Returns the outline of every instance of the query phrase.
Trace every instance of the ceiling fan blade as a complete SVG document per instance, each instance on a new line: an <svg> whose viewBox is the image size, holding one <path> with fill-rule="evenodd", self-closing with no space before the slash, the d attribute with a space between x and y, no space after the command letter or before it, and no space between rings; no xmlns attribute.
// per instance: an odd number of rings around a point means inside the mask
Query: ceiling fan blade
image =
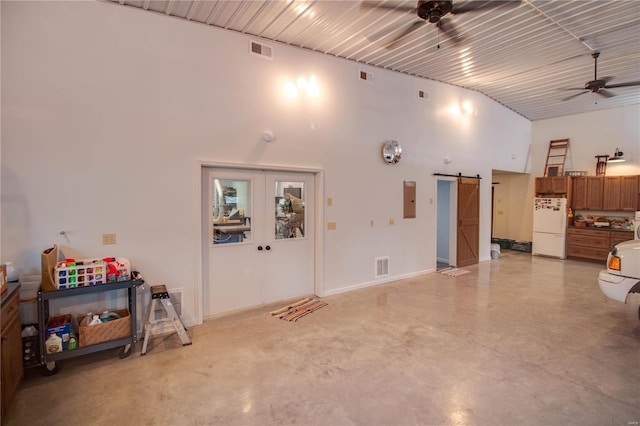
<svg viewBox="0 0 640 426"><path fill-rule="evenodd" d="M437 24L438 29L442 31L455 45L464 41L463 37L460 34L456 26L447 19L441 19Z"/></svg>
<svg viewBox="0 0 640 426"><path fill-rule="evenodd" d="M580 93L575 94L565 98L560 101L567 101L581 95L590 92L587 90L585 90Z"/></svg>
<svg viewBox="0 0 640 426"><path fill-rule="evenodd" d="M614 97L616 95L604 89L601 89L596 92L597 94L606 98Z"/></svg>
<svg viewBox="0 0 640 426"><path fill-rule="evenodd" d="M360 1L360 7L369 8L373 8L390 10L394 10L402 12L410 12L417 13L417 8L411 6L395 5L382 3L378 1Z"/></svg>
<svg viewBox="0 0 640 426"><path fill-rule="evenodd" d="M392 49L399 45L403 40L422 26L427 22L420 20L421 21L416 21L404 30L385 46L388 49Z"/></svg>
<svg viewBox="0 0 640 426"><path fill-rule="evenodd" d="M518 7L522 2L519 0L509 0L507 1L470 1L459 7L454 6L450 13L454 15L457 14L471 12L477 12L485 10L500 8L509 8Z"/></svg>
<svg viewBox="0 0 640 426"><path fill-rule="evenodd" d="M606 85L605 88L612 88L627 87L636 86L640 85L640 81L633 81L635 82L617 83L619 84Z"/></svg>

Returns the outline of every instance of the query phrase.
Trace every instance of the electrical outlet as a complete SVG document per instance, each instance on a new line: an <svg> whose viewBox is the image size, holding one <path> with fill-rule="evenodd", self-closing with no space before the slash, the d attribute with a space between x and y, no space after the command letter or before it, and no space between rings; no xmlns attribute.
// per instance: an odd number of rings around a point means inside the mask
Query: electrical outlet
<svg viewBox="0 0 640 426"><path fill-rule="evenodd" d="M109 234L103 234L102 238L103 244L104 245L109 245L116 244L116 235L115 233L111 233Z"/></svg>

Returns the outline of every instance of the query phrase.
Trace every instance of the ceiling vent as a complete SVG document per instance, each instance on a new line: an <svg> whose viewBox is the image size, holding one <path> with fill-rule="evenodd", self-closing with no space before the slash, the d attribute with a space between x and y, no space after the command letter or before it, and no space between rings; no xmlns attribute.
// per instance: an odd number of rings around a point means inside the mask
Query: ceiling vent
<svg viewBox="0 0 640 426"><path fill-rule="evenodd" d="M256 55L263 57L263 58L272 59L273 55L272 47L254 41L250 41L250 53Z"/></svg>
<svg viewBox="0 0 640 426"><path fill-rule="evenodd" d="M388 276L389 274L389 258L388 256L386 257L380 257L375 259L375 278L379 277Z"/></svg>
<svg viewBox="0 0 640 426"><path fill-rule="evenodd" d="M361 70L359 70L359 79L365 81L369 82L369 83L373 84L373 75L372 73Z"/></svg>

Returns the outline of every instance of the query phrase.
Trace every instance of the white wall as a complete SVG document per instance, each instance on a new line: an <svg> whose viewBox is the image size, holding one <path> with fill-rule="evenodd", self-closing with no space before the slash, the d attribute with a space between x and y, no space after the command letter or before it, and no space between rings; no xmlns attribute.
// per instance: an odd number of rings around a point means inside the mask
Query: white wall
<svg viewBox="0 0 640 426"><path fill-rule="evenodd" d="M617 147L624 152L626 163L613 163L607 165L607 175L623 175L640 174L640 104L632 106L605 110L533 122L532 127L532 145L530 173L534 176L542 176L550 140L570 138L570 146L565 165L565 170L577 170L588 171L590 175L595 175L596 162L595 155L613 155Z"/></svg>
<svg viewBox="0 0 640 426"><path fill-rule="evenodd" d="M150 283L185 288L183 311L188 322L195 321L199 238L196 207L200 196L194 185L198 161L308 167L325 169L325 197L333 197L333 205L325 208L325 221L337 221L337 229L324 234L324 288L328 294L373 283L373 258L389 255L392 278L434 269L436 256L435 249L434 172L481 175L480 241L490 241L490 178L492 169L524 172L532 123L479 93L273 43L274 59L270 61L248 54L248 36L104 2L2 2L2 261L12 260L25 272L38 272L40 251L56 242L67 256L90 257L112 255L127 257ZM320 97L285 98L282 89L285 82L315 74L320 90ZM402 180L417 181L417 219L402 220ZM405 149L402 161L394 166L385 165L379 156L383 140L397 139ZM469 99L479 112L477 116L457 116L449 111L450 106ZM102 233L117 233L116 246L101 245ZM374 85L358 80L359 69L374 73ZM259 139L265 129L274 131L277 141L267 144ZM489 243L480 245L480 260L489 259ZM417 99L417 90L429 91L429 101ZM446 166L442 160L447 155L453 160ZM68 230L67 238L59 235L60 229ZM386 225L394 217L396 225Z"/></svg>

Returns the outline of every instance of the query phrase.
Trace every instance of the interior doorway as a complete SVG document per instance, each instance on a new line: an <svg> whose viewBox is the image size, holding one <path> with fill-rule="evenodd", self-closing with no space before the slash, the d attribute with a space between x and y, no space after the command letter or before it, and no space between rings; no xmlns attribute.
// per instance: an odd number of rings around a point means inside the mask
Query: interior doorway
<svg viewBox="0 0 640 426"><path fill-rule="evenodd" d="M437 178L436 215L436 270L444 269L444 268L457 266L457 232L456 228L457 218L457 186L455 178Z"/></svg>

